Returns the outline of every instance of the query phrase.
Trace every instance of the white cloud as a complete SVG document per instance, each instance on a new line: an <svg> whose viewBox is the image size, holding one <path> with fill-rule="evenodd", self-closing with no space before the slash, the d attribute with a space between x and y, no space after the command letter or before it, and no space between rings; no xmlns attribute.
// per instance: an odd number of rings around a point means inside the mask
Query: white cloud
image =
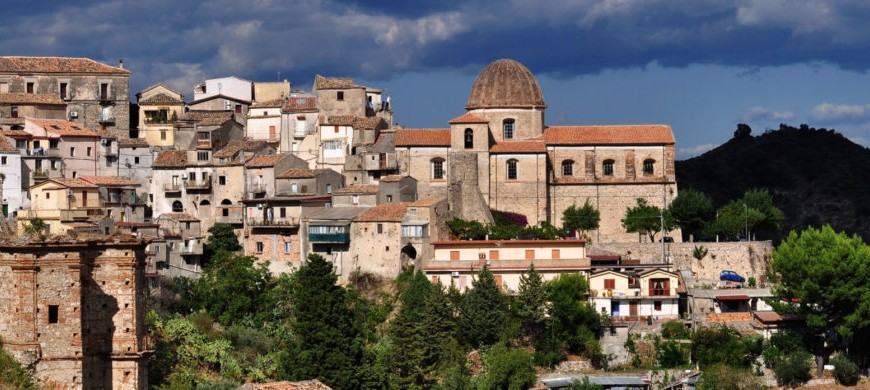
<svg viewBox="0 0 870 390"><path fill-rule="evenodd" d="M718 144L708 144L710 143L681 148L677 148L676 155L677 159L682 160L694 157L702 154L719 146Z"/></svg>
<svg viewBox="0 0 870 390"><path fill-rule="evenodd" d="M870 104L859 105L855 104L851 105L847 104L837 104L825 102L818 105L810 111L809 116L813 119L823 121L860 121L870 118Z"/></svg>
<svg viewBox="0 0 870 390"><path fill-rule="evenodd" d="M740 121L746 122L761 121L789 121L795 118L794 112L786 110L784 111L775 111L762 106L753 106L744 112L740 117Z"/></svg>

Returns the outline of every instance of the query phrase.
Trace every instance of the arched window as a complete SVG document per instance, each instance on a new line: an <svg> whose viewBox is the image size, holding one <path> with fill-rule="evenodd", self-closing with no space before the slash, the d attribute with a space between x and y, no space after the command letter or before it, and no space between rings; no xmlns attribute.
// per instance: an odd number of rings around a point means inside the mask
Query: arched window
<svg viewBox="0 0 870 390"><path fill-rule="evenodd" d="M518 177L517 160L513 159L506 161L507 180L516 180Z"/></svg>
<svg viewBox="0 0 870 390"><path fill-rule="evenodd" d="M515 122L514 119L505 119L503 122L503 139L513 139L514 137L514 126Z"/></svg>
<svg viewBox="0 0 870 390"><path fill-rule="evenodd" d="M604 160L603 165L603 175L606 176L613 176L613 174L614 160L607 159L609 160Z"/></svg>
<svg viewBox="0 0 870 390"><path fill-rule="evenodd" d="M229 207L232 206L232 202L228 199L223 199L221 202L222 211L221 209L221 215L225 217L229 216Z"/></svg>
<svg viewBox="0 0 870 390"><path fill-rule="evenodd" d="M174 201L172 204L172 211L175 212L182 212L184 211L183 204L179 201Z"/></svg>
<svg viewBox="0 0 870 390"><path fill-rule="evenodd" d="M654 172L654 168L655 160L651 159L647 159L643 161L643 174L646 175L652 175Z"/></svg>
<svg viewBox="0 0 870 390"><path fill-rule="evenodd" d="M473 130L469 128L466 128L464 134L464 147L465 149L469 149L473 148Z"/></svg>
<svg viewBox="0 0 870 390"><path fill-rule="evenodd" d="M445 179L444 160L440 158L435 159L431 160L432 172L431 170L432 175L432 179L441 180Z"/></svg>
<svg viewBox="0 0 870 390"><path fill-rule="evenodd" d="M564 160L562 163L562 175L565 176L573 176L573 169L574 161L572 160Z"/></svg>

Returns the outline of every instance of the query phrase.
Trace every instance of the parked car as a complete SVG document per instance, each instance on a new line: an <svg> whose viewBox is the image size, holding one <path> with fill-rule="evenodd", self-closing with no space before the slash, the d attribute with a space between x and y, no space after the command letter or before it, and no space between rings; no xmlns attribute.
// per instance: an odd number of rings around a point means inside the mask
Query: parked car
<svg viewBox="0 0 870 390"><path fill-rule="evenodd" d="M745 278L734 271L728 270L723 270L720 274L720 280L725 281L729 281L741 283L745 283Z"/></svg>

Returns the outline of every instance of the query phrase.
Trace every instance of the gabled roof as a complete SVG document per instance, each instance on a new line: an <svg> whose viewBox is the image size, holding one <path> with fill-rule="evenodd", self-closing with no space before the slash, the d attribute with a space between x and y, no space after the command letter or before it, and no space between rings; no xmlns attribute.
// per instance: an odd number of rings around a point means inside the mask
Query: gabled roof
<svg viewBox="0 0 870 390"><path fill-rule="evenodd" d="M154 95L138 101L138 105L159 105L163 104L168 105L183 105L184 103L182 100L164 93L159 93Z"/></svg>
<svg viewBox="0 0 870 390"><path fill-rule="evenodd" d="M47 184L54 184L59 186L55 188L97 188L97 186L91 183L78 178L50 178L40 183L30 187L32 188Z"/></svg>
<svg viewBox="0 0 870 390"><path fill-rule="evenodd" d="M25 121L30 122L44 129L48 132L56 134L60 136L89 137L100 137L101 135L97 132L77 123L64 120L32 119L28 118Z"/></svg>
<svg viewBox="0 0 870 390"><path fill-rule="evenodd" d="M228 121L233 120L234 114L232 111L228 110L215 111L201 110L192 110L183 114L179 118L180 121L197 121L199 126L220 126Z"/></svg>
<svg viewBox="0 0 870 390"><path fill-rule="evenodd" d="M137 93L137 96L145 93L146 92L156 88L161 87L178 95L183 95L178 91L174 89L163 83L156 83L144 89Z"/></svg>
<svg viewBox="0 0 870 390"><path fill-rule="evenodd" d="M129 70L103 64L93 60L85 58L55 57L34 57L10 56L8 57L0 57L0 72L29 73L58 73L62 74L83 73L124 75L131 75Z"/></svg>
<svg viewBox="0 0 870 390"><path fill-rule="evenodd" d="M407 204L403 203L389 203L376 206L370 209L357 217L354 221L359 222L401 222L406 214Z"/></svg>
<svg viewBox="0 0 870 390"><path fill-rule="evenodd" d="M236 140L228 143L225 147L213 154L213 158L231 158L240 151L255 152L265 147L268 147L268 142L261 140Z"/></svg>
<svg viewBox="0 0 870 390"><path fill-rule="evenodd" d="M624 278L628 278L629 276L623 273L612 270L602 270L594 272L590 275L590 279L591 277L595 277L602 276L608 274L618 276Z"/></svg>
<svg viewBox="0 0 870 390"><path fill-rule="evenodd" d="M438 146L449 147L451 144L451 134L450 129L397 129L396 134L395 147L414 146Z"/></svg>
<svg viewBox="0 0 870 390"><path fill-rule="evenodd" d="M546 153L546 145L540 141L503 141L490 146L490 153Z"/></svg>
<svg viewBox="0 0 870 390"><path fill-rule="evenodd" d="M335 116L331 116L327 118L326 122L323 123L323 125L344 126L353 126L356 120L356 116L350 115L337 115Z"/></svg>
<svg viewBox="0 0 870 390"><path fill-rule="evenodd" d="M349 115L338 115L329 117L322 125L343 126L351 126L356 129L370 130L375 129L380 129L388 127L385 121L379 117L361 117Z"/></svg>
<svg viewBox="0 0 870 390"><path fill-rule="evenodd" d="M18 152L18 149L4 136L0 136L0 152Z"/></svg>
<svg viewBox="0 0 870 390"><path fill-rule="evenodd" d="M473 123L488 123L488 120L478 115L470 113L466 113L449 121L450 124Z"/></svg>
<svg viewBox="0 0 870 390"><path fill-rule="evenodd" d="M672 275L675 277L679 276L676 273L672 272L659 268L655 268L653 269L649 269L638 273L638 276L645 276L654 273L658 272L665 273Z"/></svg>
<svg viewBox="0 0 870 390"><path fill-rule="evenodd" d="M190 104L192 105L215 99L221 99L230 100L239 103L246 104L246 105L251 103L250 101L231 96L220 94L214 95L208 95L197 100L191 101Z"/></svg>
<svg viewBox="0 0 870 390"><path fill-rule="evenodd" d="M161 152L152 164L152 168L183 168L187 166L187 151L171 150L167 151Z"/></svg>
<svg viewBox="0 0 870 390"><path fill-rule="evenodd" d="M368 146L366 151L372 153L388 153L395 152L395 140L396 136L395 132L386 130L380 133L376 140L372 145Z"/></svg>
<svg viewBox="0 0 870 390"><path fill-rule="evenodd" d="M278 99L274 99L255 103L251 105L251 108L281 108L284 104L284 100L280 98Z"/></svg>
<svg viewBox="0 0 870 390"><path fill-rule="evenodd" d="M276 176L276 179L294 179L313 178L322 174L326 173L331 169L290 169Z"/></svg>
<svg viewBox="0 0 870 390"><path fill-rule="evenodd" d="M314 88L317 89L341 89L364 88L355 84L353 78L339 77L326 77L319 75L315 75Z"/></svg>
<svg viewBox="0 0 870 390"><path fill-rule="evenodd" d="M43 94L21 93L0 93L0 104L40 105L50 105L65 106L66 104L57 94Z"/></svg>
<svg viewBox="0 0 870 390"><path fill-rule="evenodd" d="M609 126L555 126L547 127L544 131L544 140L547 145L652 145L675 144L675 139L671 127L666 125L611 125Z"/></svg>
<svg viewBox="0 0 870 390"><path fill-rule="evenodd" d="M286 101L282 109L285 112L294 112L313 111L317 111L317 102L316 97L306 96L302 96L300 97L289 97Z"/></svg>
<svg viewBox="0 0 870 390"><path fill-rule="evenodd" d="M379 186L377 185L351 185L346 187L338 189L332 192L335 194L377 194Z"/></svg>
<svg viewBox="0 0 870 390"><path fill-rule="evenodd" d="M141 183L138 181L130 179L125 177L109 176L82 176L81 179L86 182L99 186L112 187L120 187L141 186Z"/></svg>
<svg viewBox="0 0 870 390"><path fill-rule="evenodd" d="M283 154L275 154L273 155L269 155L255 156L250 158L244 165L248 168L256 168L273 167L277 163L289 155Z"/></svg>
<svg viewBox="0 0 870 390"><path fill-rule="evenodd" d="M138 148L142 147L145 148L150 146L144 138L120 138L119 141L119 148Z"/></svg>

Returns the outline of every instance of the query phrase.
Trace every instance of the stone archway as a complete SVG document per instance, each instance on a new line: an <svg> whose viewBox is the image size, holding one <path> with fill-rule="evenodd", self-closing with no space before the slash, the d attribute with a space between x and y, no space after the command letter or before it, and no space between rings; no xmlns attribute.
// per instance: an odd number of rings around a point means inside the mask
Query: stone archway
<svg viewBox="0 0 870 390"><path fill-rule="evenodd" d="M401 263L403 271L412 268L416 268L418 265L416 260L418 253L416 249L411 244L407 244L402 248L400 253Z"/></svg>

